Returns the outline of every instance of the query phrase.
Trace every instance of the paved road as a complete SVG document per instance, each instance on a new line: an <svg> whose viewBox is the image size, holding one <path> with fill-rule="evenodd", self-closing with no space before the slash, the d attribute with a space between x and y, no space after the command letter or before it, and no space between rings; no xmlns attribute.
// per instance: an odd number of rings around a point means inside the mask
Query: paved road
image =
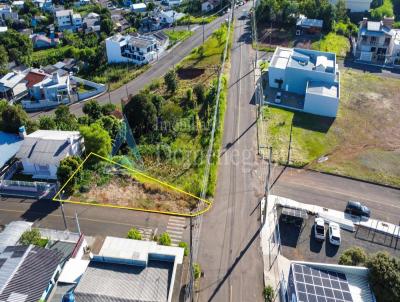
<svg viewBox="0 0 400 302"><path fill-rule="evenodd" d="M171 229L171 217L166 215L153 214L126 210L91 206L85 206L70 204L66 203L64 207L67 220L68 229L72 231L76 232L77 228L75 220L75 212L79 213L78 214L81 230L85 234L90 236L103 235L125 237L128 231L132 226L141 229L153 230L157 229L158 234ZM0 198L0 225L4 225L15 220L24 220L34 222L34 226L38 227L51 228L61 230L65 230L61 210L58 203L47 200L38 201L30 199L4 198ZM188 229L187 227L182 230L181 239L188 242ZM174 234L180 234L176 228ZM173 225L177 225L176 221Z"/></svg>
<svg viewBox="0 0 400 302"><path fill-rule="evenodd" d="M100 104L104 104L110 101L115 104L119 104L122 98L126 98L130 94L136 94L153 80L161 77L171 68L177 64L195 48L201 44L203 40L203 32L201 27L196 30L192 36L180 44L173 48L156 62L152 64L151 68L127 84L111 92L110 95L107 93L97 98ZM205 25L204 32L205 39L211 35L213 31L214 31L220 27L227 17L227 14L218 18L209 24ZM70 105L70 111L78 116L82 114L82 109L84 102L81 102ZM34 118L38 118L42 115L48 115L53 114L54 110L49 111L33 113L29 115Z"/></svg>
<svg viewBox="0 0 400 302"><path fill-rule="evenodd" d="M229 94L224 126L223 149L221 154L217 187L213 208L203 218L199 248L198 260L204 272L204 276L201 280L198 295L199 301L249 301L253 302L262 301L263 277L263 266L259 240L260 210L258 205L262 192L262 183L258 180L257 171L259 161L257 157L256 136L256 107L248 103L252 98L254 90L254 77L252 60L255 56L251 46L243 41L250 41L250 27L246 26L246 21L236 20L235 26L234 42L232 48L230 82Z"/></svg>
<svg viewBox="0 0 400 302"><path fill-rule="evenodd" d="M400 190L393 189L381 186L330 175L298 169L286 168L281 175L282 167L274 168L272 178L275 183L272 188L272 194L290 198L300 202L309 203L339 210L344 210L347 202L350 199L360 201L364 203L370 208L372 213L371 217L377 219L397 224L400 222Z"/></svg>

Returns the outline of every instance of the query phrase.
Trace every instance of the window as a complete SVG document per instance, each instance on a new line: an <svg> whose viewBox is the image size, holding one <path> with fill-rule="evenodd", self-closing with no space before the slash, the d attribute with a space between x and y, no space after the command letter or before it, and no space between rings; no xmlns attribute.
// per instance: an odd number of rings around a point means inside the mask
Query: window
<svg viewBox="0 0 400 302"><path fill-rule="evenodd" d="M385 39L384 45L385 43L385 45L389 45L391 40L391 39L392 38L388 37L386 38Z"/></svg>

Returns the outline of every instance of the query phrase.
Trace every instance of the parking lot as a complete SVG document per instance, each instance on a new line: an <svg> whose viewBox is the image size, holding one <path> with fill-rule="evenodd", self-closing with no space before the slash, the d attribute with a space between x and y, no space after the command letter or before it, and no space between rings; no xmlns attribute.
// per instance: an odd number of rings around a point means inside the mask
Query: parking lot
<svg viewBox="0 0 400 302"><path fill-rule="evenodd" d="M354 246L358 246L362 248L368 253L375 253L379 251L385 251L394 256L400 257L400 239L397 245L397 249L393 248L395 244L395 240L388 236L384 236L381 234L373 234L364 229L360 229L357 233L340 229L341 238L341 242L340 246L335 246L329 243L327 228L326 224L326 239L322 242L315 241L313 228L314 222L314 216L310 215L307 219L303 219L301 223L290 223L283 221L283 215L280 215L279 224L282 248L281 251L284 256L292 260L317 262L332 263L338 263L339 258L343 251ZM388 246L392 245L392 248Z"/></svg>

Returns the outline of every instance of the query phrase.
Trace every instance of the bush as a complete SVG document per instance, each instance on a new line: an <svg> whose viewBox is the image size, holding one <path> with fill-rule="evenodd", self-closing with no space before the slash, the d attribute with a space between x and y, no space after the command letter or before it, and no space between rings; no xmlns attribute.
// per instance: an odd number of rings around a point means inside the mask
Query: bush
<svg viewBox="0 0 400 302"><path fill-rule="evenodd" d="M180 242L178 246L182 248L184 248L184 256L188 256L189 252L189 250L188 246L186 242Z"/></svg>
<svg viewBox="0 0 400 302"><path fill-rule="evenodd" d="M193 269L194 279L196 280L200 278L201 274L201 269L199 264L197 263L193 263Z"/></svg>
<svg viewBox="0 0 400 302"><path fill-rule="evenodd" d="M382 5L381 6L371 10L371 17L376 20L380 20L379 21L384 17L390 17L394 16L393 5L392 1L390 0L384 0Z"/></svg>
<svg viewBox="0 0 400 302"><path fill-rule="evenodd" d="M274 288L273 290L272 286L268 285L269 286L265 287L263 292L264 296L266 302L270 302L274 301Z"/></svg>
<svg viewBox="0 0 400 302"><path fill-rule="evenodd" d="M135 228L131 228L128 232L127 234L127 238L130 239L138 240L142 240L142 237L140 232Z"/></svg>
<svg viewBox="0 0 400 302"><path fill-rule="evenodd" d="M158 239L158 243L161 245L167 246L171 246L171 239L168 233L166 232L162 233Z"/></svg>
<svg viewBox="0 0 400 302"><path fill-rule="evenodd" d="M359 247L353 247L344 251L340 257L339 262L339 264L344 265L349 265L356 266L362 264L364 264L367 259L367 255L363 249Z"/></svg>
<svg viewBox="0 0 400 302"><path fill-rule="evenodd" d="M178 86L178 82L177 77L175 70L171 69L165 74L164 79L166 85L169 92L173 93L177 90Z"/></svg>
<svg viewBox="0 0 400 302"><path fill-rule="evenodd" d="M42 240L40 231L36 228L34 228L32 229L24 232L21 236L19 240L20 244L23 245L28 245L32 244L41 247L45 247L48 241L48 239L43 239Z"/></svg>

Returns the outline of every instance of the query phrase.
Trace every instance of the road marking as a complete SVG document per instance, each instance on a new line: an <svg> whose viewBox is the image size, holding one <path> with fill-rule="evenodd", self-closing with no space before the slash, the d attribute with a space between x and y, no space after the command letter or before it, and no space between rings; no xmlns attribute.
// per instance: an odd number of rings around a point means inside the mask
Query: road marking
<svg viewBox="0 0 400 302"><path fill-rule="evenodd" d="M181 223L169 222L169 225L177 227L184 227L187 225L185 223Z"/></svg>
<svg viewBox="0 0 400 302"><path fill-rule="evenodd" d="M170 235L172 246L178 246L179 242L183 241L182 240L183 234L186 227L186 219L182 217L180 217L170 216L169 219L166 230L166 232Z"/></svg>
<svg viewBox="0 0 400 302"><path fill-rule="evenodd" d="M171 235L176 235L180 236L183 232L184 231L180 231L172 230L168 228L167 227L167 232Z"/></svg>

